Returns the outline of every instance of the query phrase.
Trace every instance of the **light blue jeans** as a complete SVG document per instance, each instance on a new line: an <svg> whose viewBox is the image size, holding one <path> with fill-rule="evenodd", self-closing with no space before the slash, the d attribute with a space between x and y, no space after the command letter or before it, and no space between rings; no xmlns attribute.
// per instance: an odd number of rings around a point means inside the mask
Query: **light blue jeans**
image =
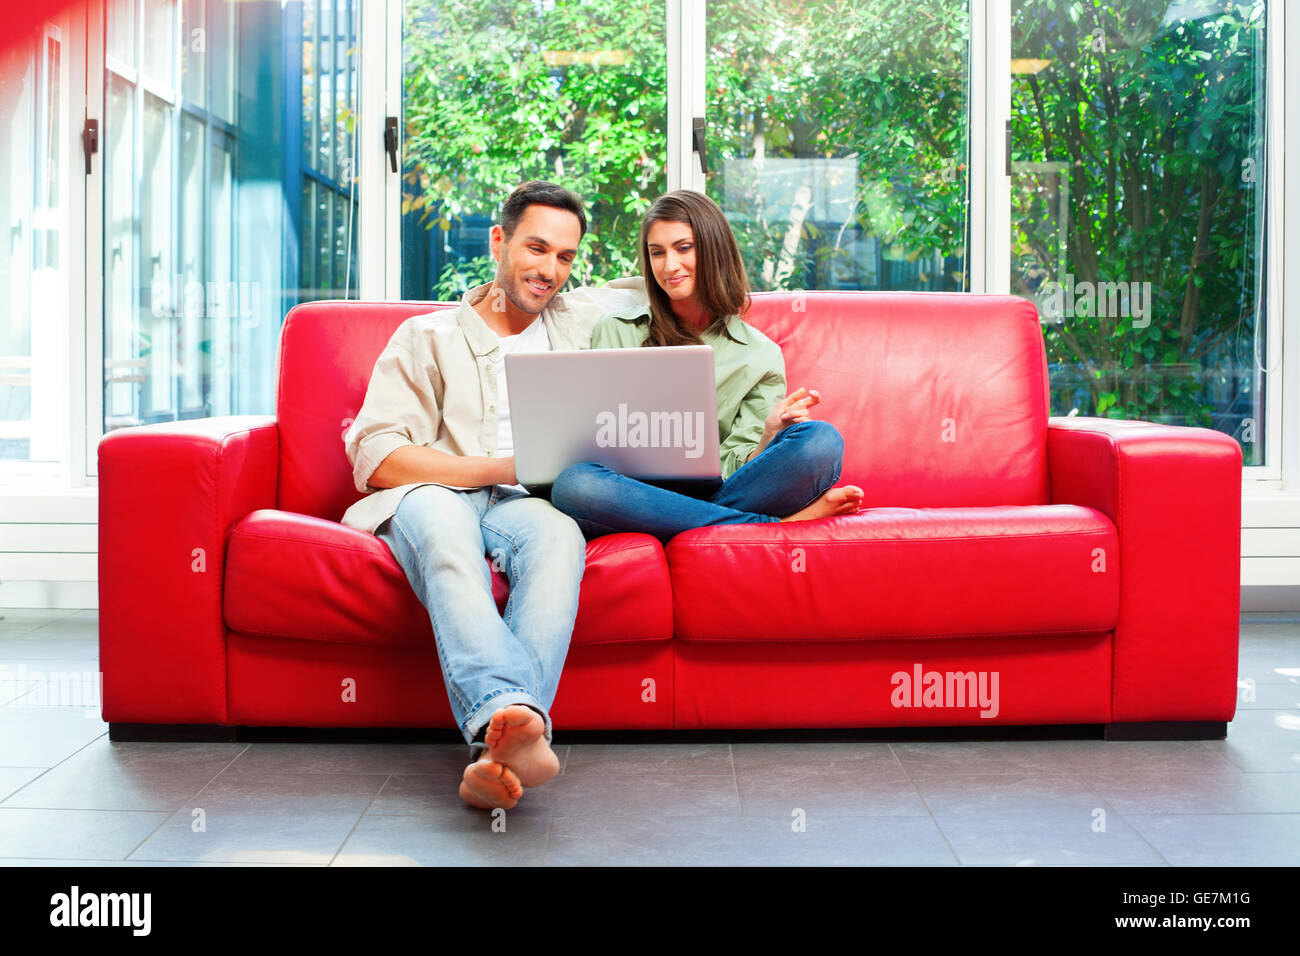
<svg viewBox="0 0 1300 956"><path fill-rule="evenodd" d="M544 499L497 485L464 491L424 484L406 493L395 514L375 531L388 545L429 614L452 712L475 760L486 747L481 738L495 710L520 703L536 709L545 719L546 740L552 740L550 712L572 635L585 563L586 541L577 524ZM507 576L511 588L503 616L498 610L491 591L491 570L484 555Z"/></svg>

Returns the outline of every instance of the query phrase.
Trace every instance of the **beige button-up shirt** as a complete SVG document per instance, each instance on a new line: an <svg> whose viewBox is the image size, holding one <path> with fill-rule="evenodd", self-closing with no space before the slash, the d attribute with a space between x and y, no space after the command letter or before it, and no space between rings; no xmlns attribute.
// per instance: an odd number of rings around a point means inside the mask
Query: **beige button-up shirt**
<svg viewBox="0 0 1300 956"><path fill-rule="evenodd" d="M372 533L393 514L406 493L427 483L460 490L471 488L428 481L381 489L372 488L367 482L380 463L397 448L413 443L458 456L492 456L497 452L498 416L497 364L502 358L498 337L471 307L485 295L490 283L468 290L457 308L411 317L399 326L375 364L362 407L344 438L345 452L352 466L355 488L368 494L350 507L341 519L344 525ZM583 287L556 296L542 314L552 351L589 349L593 326L606 314L646 305L647 298L641 277L617 279L601 287Z"/></svg>

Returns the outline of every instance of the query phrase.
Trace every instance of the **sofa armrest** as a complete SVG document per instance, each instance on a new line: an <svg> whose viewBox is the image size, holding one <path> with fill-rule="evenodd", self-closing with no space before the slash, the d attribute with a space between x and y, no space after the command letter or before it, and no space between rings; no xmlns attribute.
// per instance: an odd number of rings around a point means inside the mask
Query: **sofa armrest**
<svg viewBox="0 0 1300 956"><path fill-rule="evenodd" d="M103 719L114 723L224 724L227 718L226 633L222 610L225 551L232 526L254 509L275 507L278 463L278 426L271 416L226 416L139 426L112 431L99 442L99 525L98 578L101 670L103 674Z"/></svg>
<svg viewBox="0 0 1300 956"><path fill-rule="evenodd" d="M1239 623L1242 477L1242 453L1236 441L1221 432L1203 428L1088 417L1050 417L1047 450L1052 502L1089 506L1108 515L1117 527L1119 555L1107 557L1108 569L1120 573L1120 604L1113 651L1112 714L1113 722L1229 721L1235 713Z"/></svg>

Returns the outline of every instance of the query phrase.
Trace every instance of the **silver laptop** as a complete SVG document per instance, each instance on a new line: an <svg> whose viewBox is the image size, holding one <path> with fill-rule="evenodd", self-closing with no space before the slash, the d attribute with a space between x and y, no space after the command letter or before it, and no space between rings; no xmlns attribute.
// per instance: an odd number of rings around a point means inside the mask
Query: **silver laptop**
<svg viewBox="0 0 1300 956"><path fill-rule="evenodd" d="M674 347L605 349L506 354L505 365L517 479L523 485L550 485L568 465L594 460L624 475L644 479L717 479L721 477L713 353L708 345Z"/></svg>

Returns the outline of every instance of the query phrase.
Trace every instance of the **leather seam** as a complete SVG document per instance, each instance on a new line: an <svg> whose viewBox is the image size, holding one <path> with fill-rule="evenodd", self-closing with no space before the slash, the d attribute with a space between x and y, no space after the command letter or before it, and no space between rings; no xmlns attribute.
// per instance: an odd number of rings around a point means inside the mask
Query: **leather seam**
<svg viewBox="0 0 1300 956"><path fill-rule="evenodd" d="M805 541L794 540L777 542L766 542L735 539L729 540L719 540L713 539L694 546L722 544L731 546L744 545L759 547L815 546L840 545L858 545L887 542L891 544L898 543L939 543L981 540L1013 541L1041 537L1061 537L1079 535L1109 535L1113 533L1105 529L1093 529L1077 531L1044 532L1004 535L980 535L934 538L860 539L855 540ZM680 547L693 546L684 544Z"/></svg>

